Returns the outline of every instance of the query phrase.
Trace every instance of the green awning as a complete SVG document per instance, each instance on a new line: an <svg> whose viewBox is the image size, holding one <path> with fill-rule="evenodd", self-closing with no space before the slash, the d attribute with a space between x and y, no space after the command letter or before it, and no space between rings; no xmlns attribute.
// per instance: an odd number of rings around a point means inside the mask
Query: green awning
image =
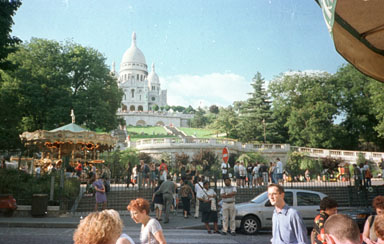
<svg viewBox="0 0 384 244"><path fill-rule="evenodd" d="M78 132L89 131L85 129L76 124L72 123L71 123L69 124L68 124L64 126L51 130L50 131L50 132L65 131Z"/></svg>
<svg viewBox="0 0 384 244"><path fill-rule="evenodd" d="M333 39L336 50L350 63L363 73L384 83L384 0L314 0L321 6L326 25Z"/></svg>

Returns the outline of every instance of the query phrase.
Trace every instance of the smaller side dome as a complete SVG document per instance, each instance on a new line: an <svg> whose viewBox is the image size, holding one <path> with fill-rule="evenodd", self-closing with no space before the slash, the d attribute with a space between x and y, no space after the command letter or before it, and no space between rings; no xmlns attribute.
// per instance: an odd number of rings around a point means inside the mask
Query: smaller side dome
<svg viewBox="0 0 384 244"><path fill-rule="evenodd" d="M160 81L159 82L159 78L155 71L155 66L156 65L152 64L152 69L150 73L149 73L147 78L148 80L148 82L150 86L153 85L159 85Z"/></svg>

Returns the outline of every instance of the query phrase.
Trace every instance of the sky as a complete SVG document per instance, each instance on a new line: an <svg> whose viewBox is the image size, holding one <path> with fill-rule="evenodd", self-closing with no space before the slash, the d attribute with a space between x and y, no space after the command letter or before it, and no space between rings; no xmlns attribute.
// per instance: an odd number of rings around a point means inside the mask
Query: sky
<svg viewBox="0 0 384 244"><path fill-rule="evenodd" d="M84 46L95 48L104 55L108 66L115 60L117 72L124 52L131 46L132 32L136 32L137 46L144 54L148 67L154 62L161 84L161 88L168 90L168 105L203 107L212 105L225 106L231 105L235 101L245 101L252 90L251 84L253 76L259 71L267 83L281 74L290 71L325 71L334 74L340 66L346 62L335 50L331 37L327 30L320 8L314 0L114 0L110 1L92 0L24 0L14 17L14 24L12 34L27 42L33 37L43 38L62 42L69 40Z"/></svg>

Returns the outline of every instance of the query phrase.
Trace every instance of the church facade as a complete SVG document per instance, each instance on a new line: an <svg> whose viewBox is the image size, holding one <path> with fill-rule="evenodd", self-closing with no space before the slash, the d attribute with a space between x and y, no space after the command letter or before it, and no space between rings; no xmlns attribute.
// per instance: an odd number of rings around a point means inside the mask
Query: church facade
<svg viewBox="0 0 384 244"><path fill-rule="evenodd" d="M136 41L136 33L132 33L132 39L131 46L127 49L123 55L118 74L117 74L113 63L112 74L115 75L118 81L118 85L124 92L121 106L118 111L118 115L124 118L127 125L150 125L154 126L163 125L168 125L188 127L188 122L193 116L193 115L161 111L160 110L156 111L156 107L161 108L167 105L167 90L162 90L159 78L155 71L155 65L152 64L150 72L148 72L148 68L144 54L137 46Z"/></svg>

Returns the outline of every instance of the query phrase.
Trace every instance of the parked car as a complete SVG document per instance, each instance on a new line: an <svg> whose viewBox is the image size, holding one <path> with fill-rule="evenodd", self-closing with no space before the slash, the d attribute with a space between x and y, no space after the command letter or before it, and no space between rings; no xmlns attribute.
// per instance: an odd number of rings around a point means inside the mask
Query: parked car
<svg viewBox="0 0 384 244"><path fill-rule="evenodd" d="M261 229L268 228L272 228L272 216L274 208L269 201L267 192L263 192L250 201L245 203L236 204L236 228L240 228L245 234L255 234ZM328 195L318 192L306 190L292 189L285 189L285 202L290 206L298 210L308 228L312 228L314 219L317 214L319 214L320 208L319 209L320 200Z"/></svg>
<svg viewBox="0 0 384 244"><path fill-rule="evenodd" d="M0 195L0 211L4 213L5 216L12 216L14 212L17 208L16 200L15 199L12 195L7 194L4 194Z"/></svg>
<svg viewBox="0 0 384 244"><path fill-rule="evenodd" d="M347 215L351 217L357 223L359 227L361 232L363 232L364 227L366 219L371 215L376 215L375 210L371 207L353 207L349 208L345 208L347 209L339 208L338 213Z"/></svg>

